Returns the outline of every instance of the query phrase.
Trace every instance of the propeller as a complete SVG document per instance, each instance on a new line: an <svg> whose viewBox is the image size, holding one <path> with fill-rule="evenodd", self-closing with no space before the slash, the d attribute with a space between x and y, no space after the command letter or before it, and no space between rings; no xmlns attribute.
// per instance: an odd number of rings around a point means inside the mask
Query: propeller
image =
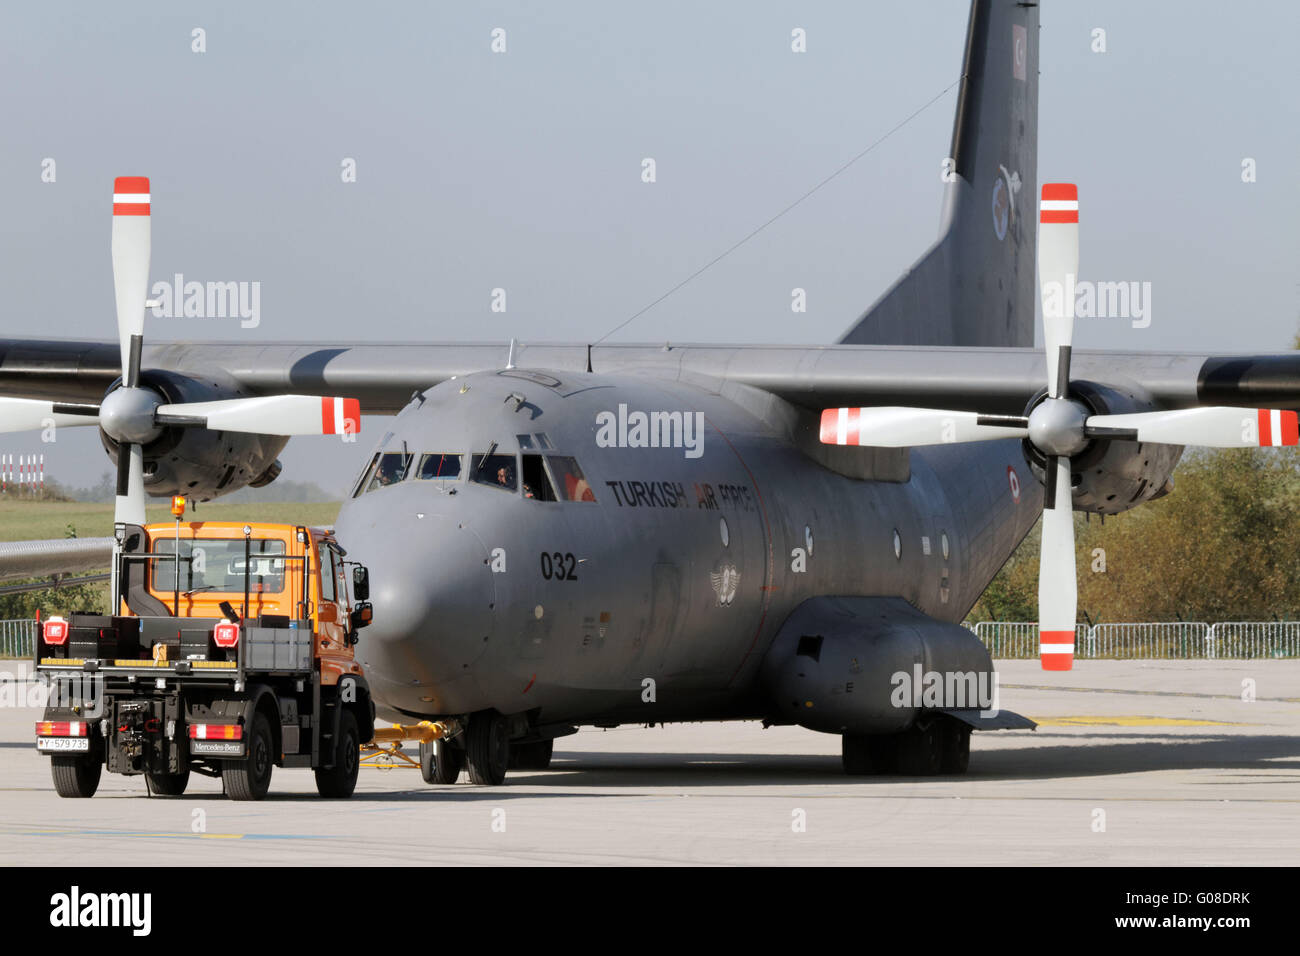
<svg viewBox="0 0 1300 956"><path fill-rule="evenodd" d="M1044 327L1046 395L1026 416L984 415L974 412L902 407L829 408L822 411L820 437L826 444L901 447L1020 438L1034 446L1045 458L1038 601L1041 663L1044 670L1069 670L1073 665L1077 588L1070 460L1094 438L1107 438L1186 446L1229 447L1296 446L1300 441L1300 429L1295 411L1230 407L1203 407L1132 414L1090 415L1082 404L1070 398L1070 367L1078 257L1078 191L1074 184L1045 184L1041 191L1038 265Z"/></svg>
<svg viewBox="0 0 1300 956"><path fill-rule="evenodd" d="M64 403L18 398L0 397L0 433L60 426L97 425L119 445L114 518L115 524L145 524L144 447L168 427L193 427L224 431L274 435L346 434L359 432L360 410L358 399L301 395L277 395L194 403L165 404L160 394L142 382L143 327L151 252L151 197L148 177L116 177L113 194L112 254L122 381L99 405Z"/></svg>

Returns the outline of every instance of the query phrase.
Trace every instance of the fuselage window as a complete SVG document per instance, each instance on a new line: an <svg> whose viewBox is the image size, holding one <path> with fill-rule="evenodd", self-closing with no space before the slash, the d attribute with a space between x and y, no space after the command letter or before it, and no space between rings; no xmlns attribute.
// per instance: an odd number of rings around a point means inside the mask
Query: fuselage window
<svg viewBox="0 0 1300 956"><path fill-rule="evenodd" d="M524 454L522 457L523 497L541 501L557 501L558 497L545 465L543 457L539 454Z"/></svg>
<svg viewBox="0 0 1300 956"><path fill-rule="evenodd" d="M513 455L501 455L482 453L475 453L473 457L474 469L470 477L473 482L514 492L517 488L516 460Z"/></svg>
<svg viewBox="0 0 1300 956"><path fill-rule="evenodd" d="M534 448L533 439L531 435L525 434L516 435L521 450L530 450Z"/></svg>
<svg viewBox="0 0 1300 956"><path fill-rule="evenodd" d="M420 464L416 477L423 480L434 479L453 480L458 478L461 472L462 462L462 455L455 454L431 453L423 455Z"/></svg>
<svg viewBox="0 0 1300 956"><path fill-rule="evenodd" d="M547 455L547 461L561 499L571 501L596 502L596 497L575 458L566 456Z"/></svg>
<svg viewBox="0 0 1300 956"><path fill-rule="evenodd" d="M413 458L413 454L405 453L386 453L378 456L372 475L366 487L367 492L399 482L406 477Z"/></svg>

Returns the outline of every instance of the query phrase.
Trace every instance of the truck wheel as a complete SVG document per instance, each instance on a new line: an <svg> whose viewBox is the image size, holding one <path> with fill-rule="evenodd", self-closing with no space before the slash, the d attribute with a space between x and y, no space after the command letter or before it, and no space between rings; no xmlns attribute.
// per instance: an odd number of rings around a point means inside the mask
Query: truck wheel
<svg viewBox="0 0 1300 956"><path fill-rule="evenodd" d="M190 768L187 762L181 771L174 773L148 773L147 776L150 788L155 795L170 796L179 796L183 794L187 786L190 774Z"/></svg>
<svg viewBox="0 0 1300 956"><path fill-rule="evenodd" d="M505 717L494 711L482 711L470 716L466 733L466 750L471 783L479 785L499 785L504 782L509 761L509 744Z"/></svg>
<svg viewBox="0 0 1300 956"><path fill-rule="evenodd" d="M89 756L56 755L51 757L51 768L54 785L58 796L66 798L88 798L94 795L100 781L103 764Z"/></svg>
<svg viewBox="0 0 1300 956"><path fill-rule="evenodd" d="M431 784L455 784L465 763L465 752L443 738L432 742L421 742L419 746L421 774L425 782Z"/></svg>
<svg viewBox="0 0 1300 956"><path fill-rule="evenodd" d="M347 798L353 795L359 772L360 744L358 727L354 714L347 708L341 712L333 764L331 768L317 768L314 773L319 795L326 798Z"/></svg>
<svg viewBox="0 0 1300 956"><path fill-rule="evenodd" d="M509 769L534 770L548 770L553 754L554 739L523 744L512 744L510 748L509 761Z"/></svg>
<svg viewBox="0 0 1300 956"><path fill-rule="evenodd" d="M242 760L224 760L222 768L222 779L228 798L235 800L260 800L268 793L274 762L272 738L268 721L263 714L258 713L254 716L247 742L247 754Z"/></svg>

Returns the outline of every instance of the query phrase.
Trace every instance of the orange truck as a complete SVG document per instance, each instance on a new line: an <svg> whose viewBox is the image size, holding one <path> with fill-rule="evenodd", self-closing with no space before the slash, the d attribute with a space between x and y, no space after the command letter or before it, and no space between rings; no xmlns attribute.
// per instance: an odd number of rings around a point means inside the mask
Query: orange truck
<svg viewBox="0 0 1300 956"><path fill-rule="evenodd" d="M371 621L368 569L346 559L346 552L328 529L284 524L181 521L174 524L118 525L109 615L79 612L44 619L32 663L51 696L36 730L37 750L50 756L55 790L63 797L92 797L104 771L145 776L152 794L183 794L192 772L220 778L231 799L255 800L267 795L273 767L312 767L321 797L350 797L357 781L360 747L374 737L374 705L354 649L360 629Z"/></svg>

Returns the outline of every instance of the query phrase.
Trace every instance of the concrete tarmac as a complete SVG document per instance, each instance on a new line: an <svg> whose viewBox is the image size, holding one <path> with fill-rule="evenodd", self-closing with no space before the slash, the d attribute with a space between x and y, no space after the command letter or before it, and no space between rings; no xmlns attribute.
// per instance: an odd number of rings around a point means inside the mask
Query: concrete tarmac
<svg viewBox="0 0 1300 956"><path fill-rule="evenodd" d="M0 711L0 864L92 865L807 864L1044 864L1243 865L1300 863L1300 661L1284 661L1081 661L1067 674L1041 672L1036 661L1001 661L1001 706L1042 722L1038 730L975 734L969 773L955 778L846 777L840 771L839 738L788 727L764 729L755 723L673 725L666 728L585 729L557 742L552 770L512 772L504 787L428 786L413 769L363 769L356 795L349 801L319 800L310 771L276 769L267 800L240 804L223 798L219 781L192 775L189 792L179 798L148 798L143 778L105 775L93 800L61 800L53 791L47 759L33 749L33 724L41 712L6 700Z"/></svg>

